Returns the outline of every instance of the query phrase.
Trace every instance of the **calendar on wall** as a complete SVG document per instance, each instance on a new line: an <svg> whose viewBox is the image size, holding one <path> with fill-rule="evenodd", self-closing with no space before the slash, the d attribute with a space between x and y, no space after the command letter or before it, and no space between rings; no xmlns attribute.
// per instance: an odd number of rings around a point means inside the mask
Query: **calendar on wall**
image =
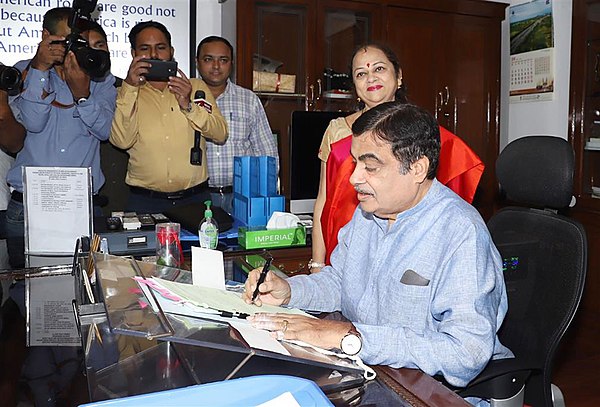
<svg viewBox="0 0 600 407"><path fill-rule="evenodd" d="M554 54L553 31L552 0L535 0L510 7L510 102L520 102L552 100L554 92Z"/></svg>
<svg viewBox="0 0 600 407"><path fill-rule="evenodd" d="M511 56L510 75L510 92L511 102L525 101L552 100L554 85L554 69L553 65L554 57L554 49L550 48Z"/></svg>

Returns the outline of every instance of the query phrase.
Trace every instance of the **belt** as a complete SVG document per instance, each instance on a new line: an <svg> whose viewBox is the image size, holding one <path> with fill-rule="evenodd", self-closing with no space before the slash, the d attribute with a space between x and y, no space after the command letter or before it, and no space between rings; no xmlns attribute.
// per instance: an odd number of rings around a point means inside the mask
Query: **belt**
<svg viewBox="0 0 600 407"><path fill-rule="evenodd" d="M20 192L16 190L13 190L11 194L11 199L12 199L18 202L23 203L23 193ZM92 198L93 203L100 206L104 206L105 205L104 201L107 199L103 198L98 195L94 195Z"/></svg>
<svg viewBox="0 0 600 407"><path fill-rule="evenodd" d="M233 192L233 187L231 186L222 186L220 187L209 187L209 192L213 193L224 194L228 194Z"/></svg>
<svg viewBox="0 0 600 407"><path fill-rule="evenodd" d="M153 198L165 199L174 200L182 199L190 197L199 193L206 192L208 189L208 180L202 183L190 188L183 190L171 192L163 192L151 190L140 187L134 186L130 186L131 192L137 194L147 196Z"/></svg>
<svg viewBox="0 0 600 407"><path fill-rule="evenodd" d="M13 190L11 194L11 199L21 203L23 202L23 194L20 192L16 190Z"/></svg>

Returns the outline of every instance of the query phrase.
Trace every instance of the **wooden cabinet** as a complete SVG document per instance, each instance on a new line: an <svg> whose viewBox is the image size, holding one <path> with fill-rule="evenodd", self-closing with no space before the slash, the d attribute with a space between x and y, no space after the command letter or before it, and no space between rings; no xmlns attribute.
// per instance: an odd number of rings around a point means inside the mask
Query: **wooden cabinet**
<svg viewBox="0 0 600 407"><path fill-rule="evenodd" d="M570 101L568 137L574 148L576 161L574 191L577 198L577 205L569 212L584 225L588 238L588 272L586 278L586 287L582 301L581 312L585 314L591 313L596 320L600 307L600 253L595 249L600 243L600 193L594 193L593 187L600 187L600 147L597 147L593 139L600 138L600 0L574 0L571 45Z"/></svg>
<svg viewBox="0 0 600 407"><path fill-rule="evenodd" d="M294 95L261 94L271 125L280 135L282 190L288 197L289 151L288 128L292 110L352 110L355 105L354 96L328 92L323 71L328 68L340 73L349 73L350 58L356 45L375 40L388 43L399 56L410 101L430 110L442 125L465 140L487 165L474 203L486 219L493 213L497 187L494 169L499 143L499 94L501 23L504 18L506 4L475 0L363 0L359 1L319 0L257 0L237 2L237 80L243 86L252 88L253 55L258 54L282 62L278 72L297 75Z"/></svg>
<svg viewBox="0 0 600 407"><path fill-rule="evenodd" d="M254 63L273 61L277 73L295 75L295 88L293 93L257 92L263 102L271 127L279 136L281 158L280 163L281 192L289 199L289 126L292 112L298 110L348 111L354 109L355 101L350 92L342 92L329 86L330 82L324 74L325 70L339 74L347 74L352 51L357 45L373 39L375 28L381 27L377 14L380 7L376 4L335 0L271 0L251 1L237 1L237 82L244 87L253 88L253 69L262 69Z"/></svg>
<svg viewBox="0 0 600 407"><path fill-rule="evenodd" d="M579 202L578 206L593 211L600 211L600 168L600 1L575 0L573 4L573 25L571 59L571 83L569 139L573 145L576 157L575 190Z"/></svg>

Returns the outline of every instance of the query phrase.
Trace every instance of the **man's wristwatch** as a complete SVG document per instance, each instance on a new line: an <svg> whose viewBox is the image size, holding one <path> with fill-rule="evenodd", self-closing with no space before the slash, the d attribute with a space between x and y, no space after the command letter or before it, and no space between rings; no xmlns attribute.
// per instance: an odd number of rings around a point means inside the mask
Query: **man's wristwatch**
<svg viewBox="0 0 600 407"><path fill-rule="evenodd" d="M340 348L342 351L344 353L351 356L358 354L362 348L362 338L356 327L352 324L350 329L341 340L340 344Z"/></svg>

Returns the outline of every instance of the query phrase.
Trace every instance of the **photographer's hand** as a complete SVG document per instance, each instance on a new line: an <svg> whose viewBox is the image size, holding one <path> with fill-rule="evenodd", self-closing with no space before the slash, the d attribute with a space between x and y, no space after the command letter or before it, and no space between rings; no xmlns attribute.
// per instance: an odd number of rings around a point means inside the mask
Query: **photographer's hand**
<svg viewBox="0 0 600 407"><path fill-rule="evenodd" d="M64 41L65 37L53 35L47 35L39 44L36 54L31 63L32 67L41 71L46 71L52 68L54 65L63 61L65 54L65 43L59 43L51 44L55 41Z"/></svg>
<svg viewBox="0 0 600 407"><path fill-rule="evenodd" d="M192 85L190 81L184 73L179 68L178 71L181 77L175 76L169 77L168 86L169 90L175 95L178 103L181 109L187 109L190 105L191 101Z"/></svg>
<svg viewBox="0 0 600 407"><path fill-rule="evenodd" d="M129 68L125 82L132 86L139 86L145 83L146 81L144 76L148 71L151 65L150 63L141 60L149 57L144 55L140 55L133 58Z"/></svg>
<svg viewBox="0 0 600 407"><path fill-rule="evenodd" d="M81 98L87 98L90 94L90 76L84 71L83 71L79 65L75 55L73 52L68 52L65 58L64 65L64 78L68 85L75 101Z"/></svg>

